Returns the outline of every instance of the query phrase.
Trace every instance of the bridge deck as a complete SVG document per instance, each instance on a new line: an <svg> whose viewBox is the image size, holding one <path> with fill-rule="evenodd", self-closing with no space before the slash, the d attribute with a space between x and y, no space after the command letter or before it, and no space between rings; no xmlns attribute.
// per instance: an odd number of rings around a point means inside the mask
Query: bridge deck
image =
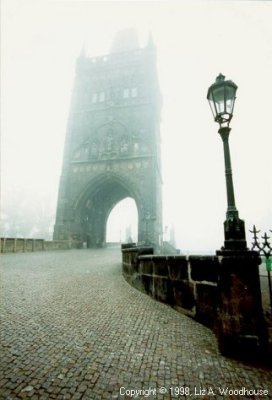
<svg viewBox="0 0 272 400"><path fill-rule="evenodd" d="M102 250L81 250L20 254L9 254L1 256L1 342L0 383L1 399L29 398L34 399L123 399L133 395L132 389L157 389L156 394L144 392L137 398L163 399L182 398L182 387L190 387L191 399L239 398L231 395L219 396L222 389L269 390L269 395L256 398L272 398L272 372L267 368L250 366L221 356L218 352L215 338L210 330L163 304L157 302L129 286L122 278L120 249ZM200 388L214 390L208 394L200 393ZM240 398L254 398L248 395Z"/></svg>

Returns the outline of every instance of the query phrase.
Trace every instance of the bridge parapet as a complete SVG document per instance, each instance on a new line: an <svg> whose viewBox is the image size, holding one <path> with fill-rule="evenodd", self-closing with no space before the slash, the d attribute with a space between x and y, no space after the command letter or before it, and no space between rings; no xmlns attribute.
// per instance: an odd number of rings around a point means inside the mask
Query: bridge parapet
<svg viewBox="0 0 272 400"><path fill-rule="evenodd" d="M218 299L217 274L219 262L217 256L198 256L170 255L166 256L162 255L153 255L153 248L129 247L122 246L123 272L123 276L131 285L158 300L168 304L187 315L194 317L195 319L209 327L214 327L216 320L216 315L218 304Z"/></svg>
<svg viewBox="0 0 272 400"><path fill-rule="evenodd" d="M29 252L39 251L60 250L65 250L75 248L81 248L81 243L77 241L69 240L58 240L48 241L43 239L23 238L0 238L0 252L3 253Z"/></svg>
<svg viewBox="0 0 272 400"><path fill-rule="evenodd" d="M238 357L261 357L265 359L265 354L272 353L272 339L265 323L262 310L258 277L258 253L246 251L240 254L228 252L219 252L215 255L208 256L198 255L187 256L181 255L160 255L148 254L145 250L136 246L129 248L123 248L123 276L131 285L159 301L166 303L203 324L214 329L217 337L219 349L223 354Z"/></svg>

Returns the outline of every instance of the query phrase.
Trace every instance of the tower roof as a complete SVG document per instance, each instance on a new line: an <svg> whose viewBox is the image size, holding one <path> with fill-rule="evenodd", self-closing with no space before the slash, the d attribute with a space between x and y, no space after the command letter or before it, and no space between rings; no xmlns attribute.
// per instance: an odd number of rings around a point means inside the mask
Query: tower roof
<svg viewBox="0 0 272 400"><path fill-rule="evenodd" d="M136 30L133 28L128 28L130 29L125 29L117 32L113 41L110 51L110 53L114 53L128 51L136 49L140 48L139 47L138 38Z"/></svg>

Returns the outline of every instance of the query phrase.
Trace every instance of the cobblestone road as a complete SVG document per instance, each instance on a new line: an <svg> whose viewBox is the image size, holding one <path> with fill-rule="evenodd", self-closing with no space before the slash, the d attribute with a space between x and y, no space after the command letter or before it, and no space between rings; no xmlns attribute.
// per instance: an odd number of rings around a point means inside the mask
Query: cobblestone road
<svg viewBox="0 0 272 400"><path fill-rule="evenodd" d="M210 330L163 304L157 302L129 286L122 278L120 250L109 249L105 250L78 250L22 254L9 254L1 256L1 356L0 375L1 399L86 399L90 400L142 398L157 399L185 398L196 399L229 399L272 398L272 371L262 367L254 367L222 357L218 352L215 338ZM255 396L249 390L260 391ZM228 388L227 394L219 393Z"/></svg>

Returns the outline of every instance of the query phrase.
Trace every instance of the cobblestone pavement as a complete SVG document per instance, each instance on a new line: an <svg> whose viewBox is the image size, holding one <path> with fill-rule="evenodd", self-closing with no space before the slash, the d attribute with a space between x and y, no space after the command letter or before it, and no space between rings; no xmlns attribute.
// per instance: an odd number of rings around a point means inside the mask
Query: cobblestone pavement
<svg viewBox="0 0 272 400"><path fill-rule="evenodd" d="M77 250L22 254L8 254L1 256L1 350L0 381L1 399L86 399L90 400L142 398L157 399L229 399L272 398L272 372L268 368L250 366L219 355L215 338L210 330L163 304L159 303L129 286L121 275L121 250ZM255 396L250 390L260 391Z"/></svg>

